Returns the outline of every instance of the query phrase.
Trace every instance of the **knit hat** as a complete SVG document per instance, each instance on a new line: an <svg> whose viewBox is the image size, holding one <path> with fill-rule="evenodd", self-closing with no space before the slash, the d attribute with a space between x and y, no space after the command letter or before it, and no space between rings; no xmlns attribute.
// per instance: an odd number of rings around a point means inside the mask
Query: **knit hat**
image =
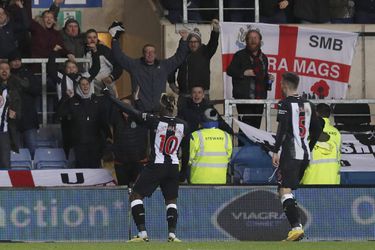
<svg viewBox="0 0 375 250"><path fill-rule="evenodd" d="M16 48L15 50L14 50L9 54L8 58L8 62L10 62L18 59L19 60L23 59L22 58L21 54L20 53Z"/></svg>
<svg viewBox="0 0 375 250"><path fill-rule="evenodd" d="M201 42L201 34L199 29L198 28L194 28L193 31L190 32L187 38L187 41L190 41L192 37L195 37L199 42L200 44Z"/></svg>
<svg viewBox="0 0 375 250"><path fill-rule="evenodd" d="M79 23L76 19L72 18L69 18L65 23L63 29L65 30L70 23L75 23L79 26L77 27L80 27L79 24Z"/></svg>
<svg viewBox="0 0 375 250"><path fill-rule="evenodd" d="M217 111L213 108L209 108L204 111L204 117L203 119L205 122L218 121L218 115Z"/></svg>

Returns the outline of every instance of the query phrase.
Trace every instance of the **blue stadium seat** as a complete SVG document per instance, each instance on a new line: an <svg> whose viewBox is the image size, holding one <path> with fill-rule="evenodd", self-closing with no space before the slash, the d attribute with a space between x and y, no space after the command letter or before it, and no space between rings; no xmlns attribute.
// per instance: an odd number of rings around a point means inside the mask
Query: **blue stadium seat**
<svg viewBox="0 0 375 250"><path fill-rule="evenodd" d="M31 170L33 165L32 166L32 161L30 152L28 148L20 148L18 153L12 151L11 154L10 164L12 170Z"/></svg>
<svg viewBox="0 0 375 250"><path fill-rule="evenodd" d="M43 127L39 129L37 135L37 148L54 148L59 146L58 133L59 128L49 127Z"/></svg>
<svg viewBox="0 0 375 250"><path fill-rule="evenodd" d="M37 148L35 152L34 161L34 165L36 169L56 169L67 168L68 164L65 154L64 150L61 148Z"/></svg>
<svg viewBox="0 0 375 250"><path fill-rule="evenodd" d="M270 155L258 145L252 142L248 142L242 147L238 148L234 148L230 164L232 168L233 180L235 184L243 183L264 184L269 184L268 179L272 174L274 170L272 165L272 161ZM275 183L274 179L271 183Z"/></svg>

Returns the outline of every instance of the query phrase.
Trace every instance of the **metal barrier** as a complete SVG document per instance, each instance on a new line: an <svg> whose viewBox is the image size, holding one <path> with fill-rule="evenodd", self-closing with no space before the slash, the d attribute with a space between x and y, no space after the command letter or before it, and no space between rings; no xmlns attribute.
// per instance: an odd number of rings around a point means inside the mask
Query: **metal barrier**
<svg viewBox="0 0 375 250"><path fill-rule="evenodd" d="M223 0L217 0L218 2L218 8L213 7L211 8L188 8L188 0L183 0L183 23L188 23L189 19L188 18L188 12L191 11L199 11L214 10L218 10L219 12L219 21L224 21L224 11L227 10L247 10L251 11L254 10L255 12L255 22L259 22L259 0L254 0L254 8L224 8Z"/></svg>
<svg viewBox="0 0 375 250"><path fill-rule="evenodd" d="M259 100L239 99L235 99L237 100L231 99L233 100L225 100L224 107L224 114L225 120L228 124L232 125L233 119L233 107L237 104L265 104L265 113L266 131L271 132L271 111L272 107L280 101L275 99L269 100ZM344 100L334 100L336 99L326 100L315 99L313 100L308 100L314 103L338 104L375 104L375 99L366 99ZM345 114L354 116L357 114ZM249 116L256 116L258 115L253 115L249 114ZM263 116L262 114L258 116Z"/></svg>
<svg viewBox="0 0 375 250"><path fill-rule="evenodd" d="M22 61L23 64L41 64L41 68L42 88L42 126L46 126L47 124L47 72L47 66L48 58L23 58ZM79 63L88 63L92 62L88 59L84 58L76 58L76 62ZM55 63L64 63L67 59L68 58L57 58Z"/></svg>

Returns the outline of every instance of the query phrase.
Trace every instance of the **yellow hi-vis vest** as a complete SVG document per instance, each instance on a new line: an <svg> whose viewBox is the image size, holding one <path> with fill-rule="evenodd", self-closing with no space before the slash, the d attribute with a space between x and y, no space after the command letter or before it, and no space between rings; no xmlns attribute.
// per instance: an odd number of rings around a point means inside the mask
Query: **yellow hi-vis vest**
<svg viewBox="0 0 375 250"><path fill-rule="evenodd" d="M304 175L301 181L301 184L309 185L320 184L340 184L340 174L341 146L341 135L339 131L334 127L330 123L328 118L323 118L325 122L323 132L329 134L330 138L327 142L317 142L312 152L312 156L309 165L305 171Z"/></svg>
<svg viewBox="0 0 375 250"><path fill-rule="evenodd" d="M193 184L226 184L226 178L227 168L232 152L232 141L229 134L217 128L210 128L208 129L203 129L193 132L190 141L190 157L189 162L191 166L190 177L190 182Z"/></svg>

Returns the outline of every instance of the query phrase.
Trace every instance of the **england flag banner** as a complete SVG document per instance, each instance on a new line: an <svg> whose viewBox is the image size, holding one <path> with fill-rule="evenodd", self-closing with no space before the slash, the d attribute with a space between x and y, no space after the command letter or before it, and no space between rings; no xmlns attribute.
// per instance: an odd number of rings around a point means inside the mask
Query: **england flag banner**
<svg viewBox="0 0 375 250"><path fill-rule="evenodd" d="M268 71L275 76L275 82L273 83L272 90L268 92L268 99L277 99L281 98L281 92L280 83L282 74L287 71L292 71L297 73L300 77L299 93L318 99L340 99L345 98L348 85L351 66L355 50L358 34L354 33L292 26L264 24L260 23L244 23L222 22L221 27L222 59L223 65L224 91L226 100L232 98L232 78L226 74L226 70L232 60L234 53L246 47L245 38L247 30L258 29L262 35L262 52L267 55L269 63Z"/></svg>

